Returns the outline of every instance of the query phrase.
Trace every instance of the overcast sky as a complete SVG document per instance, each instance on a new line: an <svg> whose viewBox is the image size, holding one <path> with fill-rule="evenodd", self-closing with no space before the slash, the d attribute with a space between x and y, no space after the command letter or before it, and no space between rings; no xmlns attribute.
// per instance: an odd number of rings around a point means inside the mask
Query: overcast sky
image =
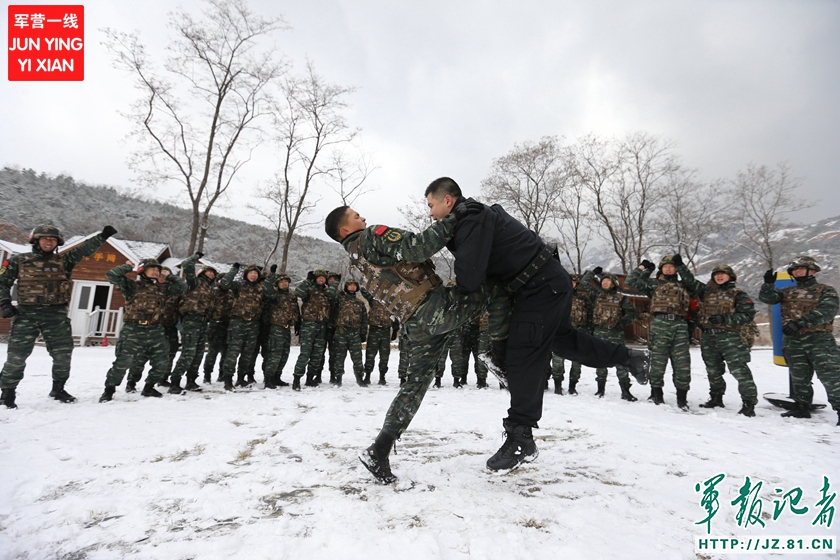
<svg viewBox="0 0 840 560"><path fill-rule="evenodd" d="M455 178L467 194L476 194L494 158L507 153L516 143L556 134L571 140L586 133L612 136L639 129L675 140L684 165L700 170L704 180L732 177L749 163L773 165L784 160L803 181L803 195L820 203L797 219L808 222L840 214L840 3L836 1L788 1L536 2L307 0L295 2L251 1L253 9L267 16L284 16L292 28L276 35L277 45L299 69L307 56L328 81L359 88L350 98L349 123L362 129L364 148L373 153L379 168L370 181L380 189L359 199L355 206L373 223L400 223L396 207L419 195L431 180L444 174ZM8 82L5 56L0 87L0 163L54 174L65 173L87 183L134 187L126 162L132 146L126 139L130 126L117 112L127 110L135 95L129 78L111 67L100 29L137 30L154 50L165 43L167 14L177 3L170 1L119 2L94 0L84 2L86 22L84 83ZM267 149L245 171L223 211L233 217L254 220L246 205L253 186L272 177L275 165ZM327 193L314 218L319 219L338 202ZM179 5L195 10L202 5L198 0L186 0ZM306 233L325 238L320 225ZM2 29L8 45L6 9Z"/></svg>

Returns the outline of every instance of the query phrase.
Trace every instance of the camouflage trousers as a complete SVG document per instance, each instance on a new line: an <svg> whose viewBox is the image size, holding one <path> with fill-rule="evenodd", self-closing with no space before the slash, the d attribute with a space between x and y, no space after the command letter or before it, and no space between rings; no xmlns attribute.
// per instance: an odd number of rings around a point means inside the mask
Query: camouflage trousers
<svg viewBox="0 0 840 560"><path fill-rule="evenodd" d="M370 374L374 370L376 356L379 355L379 372L382 377L388 372L388 364L391 347L390 335L391 331L390 327L382 327L370 326L366 343L364 370L366 374Z"/></svg>
<svg viewBox="0 0 840 560"><path fill-rule="evenodd" d="M291 338L290 328L277 325L270 325L266 349L266 353L263 364L263 372L266 383L272 379L275 383L281 378L283 369L287 363L290 352Z"/></svg>
<svg viewBox="0 0 840 560"><path fill-rule="evenodd" d="M467 347L467 339L469 336L470 323L466 323L448 335L448 341L449 355L452 365L452 374L453 378L461 379L465 381L469 370L469 350ZM443 374L442 367L439 375ZM443 353L445 358L446 352Z"/></svg>
<svg viewBox="0 0 840 560"><path fill-rule="evenodd" d="M443 375L445 371L447 356L452 356L451 350L453 341L455 338L455 330L447 335L444 347L439 359L435 366L434 375L435 379L442 379Z"/></svg>
<svg viewBox="0 0 840 560"><path fill-rule="evenodd" d="M301 325L299 339L300 349L300 353L296 362L293 374L295 378L299 378L307 373L307 381L321 374L324 364L324 355L326 344L326 323L322 322L308 321L303 321Z"/></svg>
<svg viewBox="0 0 840 560"><path fill-rule="evenodd" d="M473 358L474 368L478 380L486 379L488 371L486 367L477 357L481 354L489 352L490 348L490 340L489 331L481 331L478 325L471 324L467 335L464 340L464 345L463 349L465 356L467 362L471 354ZM468 371L468 362L464 366ZM466 380L466 371L462 378Z"/></svg>
<svg viewBox="0 0 840 560"><path fill-rule="evenodd" d="M268 352L268 348L271 326L270 322L265 322L261 321L259 327L257 342L252 351L249 357L245 371L248 375L253 376L255 372L255 368L257 357L261 355L263 359L262 365L263 373L265 372L266 361Z"/></svg>
<svg viewBox="0 0 840 560"><path fill-rule="evenodd" d="M147 360L151 365L151 369L148 375L147 382L154 383L164 380L169 373L169 344L162 325L141 325L137 323L127 322L123 325L116 347L116 358L107 374L105 385L117 387L121 384L128 368L138 363L144 364ZM140 376L143 370L140 366ZM139 377L134 381L139 381Z"/></svg>
<svg viewBox="0 0 840 560"><path fill-rule="evenodd" d="M625 344L624 329L620 327L619 329L596 326L593 332L594 336L602 340L616 344ZM630 377L627 369L620 365L616 365L616 373L620 382L630 382ZM596 380L601 381L606 381L608 376L608 368L596 368Z"/></svg>
<svg viewBox="0 0 840 560"><path fill-rule="evenodd" d="M552 352L551 359L551 377L552 377L562 383L564 379L565 373L564 359L556 354ZM570 382L578 383L581 373L581 362L571 362L570 374L569 376Z"/></svg>
<svg viewBox="0 0 840 560"><path fill-rule="evenodd" d="M345 360L349 351L353 368L354 376L358 379L362 378L364 374L364 368L362 360L362 344L359 329L338 326L336 329L333 339L334 352L333 361L334 376L337 381L341 381L345 370Z"/></svg>
<svg viewBox="0 0 840 560"><path fill-rule="evenodd" d="M182 376L186 374L187 380L196 379L204 356L207 330L207 324L204 316L197 313L190 313L182 319L181 334L182 343L180 356L171 373L171 380L173 384L179 383Z"/></svg>
<svg viewBox="0 0 840 560"><path fill-rule="evenodd" d="M447 334L457 329L489 309L491 320L491 336L500 339L507 337L507 324L504 320L511 308L511 299L502 288L491 282L485 282L475 292L467 292L454 287L441 287L431 292L404 325L407 339L405 345L409 353L407 381L401 385L386 414L383 429L395 436L400 436L407 428L420 406L435 373L436 367L446 347Z"/></svg>
<svg viewBox="0 0 840 560"><path fill-rule="evenodd" d="M175 357L180 348L179 331L177 324L170 326L164 326L164 332L169 344L169 352L168 356L169 364L168 371L171 372L174 363Z"/></svg>
<svg viewBox="0 0 840 560"><path fill-rule="evenodd" d="M794 398L797 402L811 404L813 397L813 390L812 381L814 372L825 387L829 402L835 411L840 411L840 350L831 332L816 332L784 337L784 355L788 365L794 392Z"/></svg>
<svg viewBox="0 0 840 560"><path fill-rule="evenodd" d="M0 388L16 387L23 378L26 360L32 352L39 333L43 336L47 350L53 360L52 377L54 382L64 383L69 379L72 351L74 346L70 321L67 315L67 305L35 306L21 305L17 307L19 314L13 318L8 338L7 358L0 375Z"/></svg>
<svg viewBox="0 0 840 560"><path fill-rule="evenodd" d="M206 376L210 376L215 367L217 357L219 357L220 371L220 376L227 349L227 334L229 323L228 319L223 321L208 323L207 337L208 345L203 367L203 370Z"/></svg>
<svg viewBox="0 0 840 560"><path fill-rule="evenodd" d="M651 323L650 331L649 346L651 354L651 363L649 376L651 388L664 388L664 377L669 358L673 369L673 380L675 388L688 390L690 386L691 374L690 367L689 340L686 320L678 319L673 321L660 317L654 317Z"/></svg>
<svg viewBox="0 0 840 560"><path fill-rule="evenodd" d="M750 350L743 342L739 333L725 330L719 333L711 332L707 329L702 332L701 343L701 353L706 369L710 386L710 393L725 394L726 386L724 378L725 369L727 364L732 375L737 380L739 393L743 402L757 404L757 389L750 370L747 364L750 360Z"/></svg>
<svg viewBox="0 0 840 560"><path fill-rule="evenodd" d="M409 353L406 344L406 338L402 330L401 331L398 337L398 350L399 354L398 371L398 375L401 380L407 378L409 363Z"/></svg>
<svg viewBox="0 0 840 560"><path fill-rule="evenodd" d="M234 373L238 371L239 377L244 377L247 371L247 367L257 341L260 323L259 319L247 321L239 317L232 317L228 327L227 350L223 364L223 377L232 382Z"/></svg>

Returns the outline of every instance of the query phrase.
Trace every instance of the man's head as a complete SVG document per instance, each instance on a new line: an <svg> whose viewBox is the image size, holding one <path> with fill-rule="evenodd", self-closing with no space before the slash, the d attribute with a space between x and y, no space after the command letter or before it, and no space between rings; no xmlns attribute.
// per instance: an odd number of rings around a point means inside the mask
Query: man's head
<svg viewBox="0 0 840 560"><path fill-rule="evenodd" d="M348 293L353 294L358 290L359 286L358 282L352 279L349 279L345 281L344 291Z"/></svg>
<svg viewBox="0 0 840 560"><path fill-rule="evenodd" d="M282 274L277 277L276 284L277 288L284 290L289 288L291 279L288 275Z"/></svg>
<svg viewBox="0 0 840 560"><path fill-rule="evenodd" d="M254 283L258 281L260 277L260 271L257 266L252 264L247 266L243 271L243 275L246 280L251 283Z"/></svg>
<svg viewBox="0 0 840 560"><path fill-rule="evenodd" d="M316 269L313 274L315 276L315 280L316 284L321 285L326 284L328 277L328 272L323 269Z"/></svg>
<svg viewBox="0 0 840 560"><path fill-rule="evenodd" d="M58 228L50 225L41 225L33 229L29 237L29 242L43 252L48 253L52 252L56 247L64 244L64 239Z"/></svg>
<svg viewBox="0 0 840 560"><path fill-rule="evenodd" d="M330 273L327 278L327 285L331 285L341 276L337 273Z"/></svg>
<svg viewBox="0 0 840 560"><path fill-rule="evenodd" d="M366 228L366 220L355 211L348 206L340 206L331 211L325 220L325 232L334 240L340 242L349 235Z"/></svg>
<svg viewBox="0 0 840 560"><path fill-rule="evenodd" d="M203 275L211 281L215 280L217 273L216 269L210 266L206 266L200 271L198 276Z"/></svg>
<svg viewBox="0 0 840 560"><path fill-rule="evenodd" d="M618 277L612 273L608 272L603 272L600 284L603 290L616 290L619 286Z"/></svg>
<svg viewBox="0 0 840 560"><path fill-rule="evenodd" d="M672 276L676 274L676 266L673 259L673 255L666 255L660 260L659 268L662 274L666 276Z"/></svg>
<svg viewBox="0 0 840 560"><path fill-rule="evenodd" d="M800 279L809 278L821 270L821 269L814 258L809 256L800 256L799 258L793 261L788 265L787 272L795 278Z"/></svg>
<svg viewBox="0 0 840 560"><path fill-rule="evenodd" d="M431 217L436 220L440 220L449 214L457 201L462 195L460 188L456 182L450 178L446 177L442 177L432 182L425 190L425 194Z"/></svg>
<svg viewBox="0 0 840 560"><path fill-rule="evenodd" d="M149 279L156 280L160 277L161 271L161 266L157 259L151 258L147 259L143 259L138 266L138 273Z"/></svg>
<svg viewBox="0 0 840 560"><path fill-rule="evenodd" d="M727 283L727 282L736 280L736 275L734 271L730 266L719 264L714 267L711 273L712 280L719 286Z"/></svg>

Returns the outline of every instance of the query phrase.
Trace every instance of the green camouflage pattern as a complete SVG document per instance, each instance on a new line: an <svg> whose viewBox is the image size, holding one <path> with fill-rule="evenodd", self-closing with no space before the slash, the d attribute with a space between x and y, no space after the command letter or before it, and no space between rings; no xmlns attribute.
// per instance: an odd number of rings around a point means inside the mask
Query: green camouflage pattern
<svg viewBox="0 0 840 560"><path fill-rule="evenodd" d="M167 372L171 372L175 357L180 347L179 336L179 332L176 325L168 326L164 320L163 325L165 335L169 344L168 365ZM144 355L139 355L128 371L128 380L137 383L141 380L147 361Z"/></svg>
<svg viewBox="0 0 840 560"><path fill-rule="evenodd" d="M407 338L403 327L401 324L398 336L398 350L399 354L398 371L398 376L400 380L407 379L409 364L409 355Z"/></svg>
<svg viewBox="0 0 840 560"><path fill-rule="evenodd" d="M561 383L564 381L565 372L564 359L552 352L551 359L551 377ZM580 378L582 366L580 362L571 362L571 365L569 375L570 382L574 382L576 384Z"/></svg>
<svg viewBox="0 0 840 560"><path fill-rule="evenodd" d="M349 351L353 368L354 375L357 379L361 379L364 374L364 368L362 358L362 344L359 330L347 327L337 327L333 338L334 352L334 358L333 367L336 381L341 382L345 369L345 363L346 357Z"/></svg>
<svg viewBox="0 0 840 560"><path fill-rule="evenodd" d="M188 380L197 378L204 355L207 331L207 325L204 315L191 312L182 319L181 328L181 352L178 360L171 372L171 381L175 384L179 383L182 376L186 376Z"/></svg>
<svg viewBox="0 0 840 560"><path fill-rule="evenodd" d="M465 380L469 369L469 355L465 348L466 340L469 335L470 322L465 324L449 333L447 342L448 350L448 354L452 364L451 371L453 378ZM444 352L441 365L445 367L445 359L447 352ZM443 368L440 368L440 375L443 375Z"/></svg>
<svg viewBox="0 0 840 560"><path fill-rule="evenodd" d="M217 356L219 360L219 377L222 376L223 365L227 350L227 333L229 325L229 319L226 319L208 323L207 332L207 349L204 362L203 369L205 376L211 376L215 367Z"/></svg>
<svg viewBox="0 0 840 560"><path fill-rule="evenodd" d="M626 341L624 336L623 327L617 328L609 328L598 326L594 328L592 335L600 339L617 344L624 345ZM621 365L617 365L615 369L618 378L620 382L631 382L628 370ZM607 380L608 374L608 368L596 368L596 380L601 381ZM624 300L628 299L625 296Z"/></svg>
<svg viewBox="0 0 840 560"><path fill-rule="evenodd" d="M391 330L390 326L386 327L378 327L370 324L367 337L365 353L364 370L365 374L369 374L374 370L377 354L379 357L379 372L382 377L388 372L388 364L391 348L391 339L390 341Z"/></svg>
<svg viewBox="0 0 840 560"><path fill-rule="evenodd" d="M301 378L306 374L308 380L314 379L320 375L323 370L324 362L324 354L326 346L326 323L314 321L302 321L299 336L300 353L296 362L293 374L295 378Z"/></svg>
<svg viewBox="0 0 840 560"><path fill-rule="evenodd" d="M136 323L124 323L115 350L116 357L106 376L105 386L119 386L126 374L126 370L139 361L148 361L152 367L147 377L150 383L157 383L165 379L169 372L169 345L162 325L140 325Z"/></svg>
<svg viewBox="0 0 840 560"><path fill-rule="evenodd" d="M266 382L272 381L276 384L281 378L283 370L288 360L291 344L291 329L278 325L271 325L269 332L267 344L267 348L263 364L263 372Z"/></svg>
<svg viewBox="0 0 840 560"><path fill-rule="evenodd" d="M234 374L238 372L239 377L244 377L258 339L260 323L259 318L247 321L239 317L231 317L227 333L227 349L222 366L223 376L227 381L232 382Z"/></svg>

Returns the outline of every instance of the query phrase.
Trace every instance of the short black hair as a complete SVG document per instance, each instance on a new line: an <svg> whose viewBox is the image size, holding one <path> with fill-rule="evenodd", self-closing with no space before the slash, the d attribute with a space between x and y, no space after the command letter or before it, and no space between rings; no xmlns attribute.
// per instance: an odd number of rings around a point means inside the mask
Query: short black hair
<svg viewBox="0 0 840 560"><path fill-rule="evenodd" d="M430 194L433 194L437 198L442 197L448 194L454 198L457 198L462 196L461 190L458 184L452 179L448 177L442 177L433 181L425 190L424 197L426 197Z"/></svg>
<svg viewBox="0 0 840 560"><path fill-rule="evenodd" d="M341 242L342 238L340 234L340 229L346 222L346 215L347 211L350 207L346 205L336 208L328 214L325 220L325 230L326 234L336 241Z"/></svg>

